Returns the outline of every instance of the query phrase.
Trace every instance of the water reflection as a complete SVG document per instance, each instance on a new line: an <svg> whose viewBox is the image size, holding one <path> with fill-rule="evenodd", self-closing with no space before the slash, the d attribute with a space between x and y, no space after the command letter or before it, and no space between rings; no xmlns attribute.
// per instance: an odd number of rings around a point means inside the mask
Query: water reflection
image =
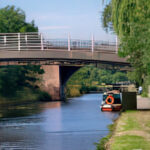
<svg viewBox="0 0 150 150"><path fill-rule="evenodd" d="M41 115L44 116L45 119L43 121L44 123L42 127L44 131L48 132L51 131L49 132L53 131L51 132L61 131L62 129L62 115L61 106L61 102L55 102L53 103L47 103L43 105L47 107L44 107L43 106L41 107L46 108L45 111L42 112Z"/></svg>
<svg viewBox="0 0 150 150"><path fill-rule="evenodd" d="M44 109L45 110L46 109L59 108L61 107L61 102L53 102L49 103L42 103L40 104L40 108Z"/></svg>
<svg viewBox="0 0 150 150"><path fill-rule="evenodd" d="M102 137L107 135L108 132L107 125L112 123L112 119L113 121L119 115L116 113L107 113L101 112L99 106L101 102L102 96L99 94L88 94L81 97L72 99L67 103L56 102L48 103L42 103L29 106L23 106L16 108L9 108L9 112L6 110L1 111L3 117L9 117L4 119L0 121L0 149L9 150L19 149L23 150L24 149L29 150L27 149L44 150L96 150L94 143L99 141Z"/></svg>
<svg viewBox="0 0 150 150"><path fill-rule="evenodd" d="M109 119L114 121L118 116L118 112L103 112L104 117L109 118Z"/></svg>
<svg viewBox="0 0 150 150"><path fill-rule="evenodd" d="M41 111L41 107L40 109L39 104L35 103L36 104L31 104L20 106L16 106L2 107L4 108L0 107L0 119L5 118L12 118L19 117L30 116L30 115L39 113Z"/></svg>

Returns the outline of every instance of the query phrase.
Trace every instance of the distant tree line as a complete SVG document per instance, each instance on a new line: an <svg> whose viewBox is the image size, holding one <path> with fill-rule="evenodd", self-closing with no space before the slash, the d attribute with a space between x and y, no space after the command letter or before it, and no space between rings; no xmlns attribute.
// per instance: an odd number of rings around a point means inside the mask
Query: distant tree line
<svg viewBox="0 0 150 150"><path fill-rule="evenodd" d="M114 84L118 82L124 81L128 81L128 79L126 73L114 70L110 70L100 69L93 66L86 66L82 68L78 71L69 79L68 84L72 84L73 86L73 84L77 85L79 84L83 85L83 84L87 85L91 85L95 83L95 84L100 85L103 83L108 84Z"/></svg>
<svg viewBox="0 0 150 150"><path fill-rule="evenodd" d="M108 85L115 84L119 82L123 82L128 81L127 73L119 71L113 70L100 69L93 66L85 66L73 74L73 75L69 80L67 83L67 87L66 92L67 96L78 96L85 93L92 91L96 91L100 89L98 88L103 86L101 85Z"/></svg>

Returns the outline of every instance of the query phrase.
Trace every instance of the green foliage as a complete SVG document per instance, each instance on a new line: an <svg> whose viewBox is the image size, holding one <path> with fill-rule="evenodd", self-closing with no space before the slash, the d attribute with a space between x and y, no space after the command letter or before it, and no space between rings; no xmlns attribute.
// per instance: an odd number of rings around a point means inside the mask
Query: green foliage
<svg viewBox="0 0 150 150"><path fill-rule="evenodd" d="M40 80L39 75L44 73L43 69L40 68L40 66L26 65L28 66L10 66L0 67L0 103L5 103L5 101L12 101L15 103L17 100L26 102L28 101L41 100L45 100L50 99L50 96L46 93L39 91L37 84ZM4 8L0 9L0 33L5 33L26 32L37 32L38 30L33 21L30 23L26 22L26 19L25 12L19 8L15 8L15 6L7 6Z"/></svg>
<svg viewBox="0 0 150 150"><path fill-rule="evenodd" d="M104 28L106 32L111 31L113 30L112 19L112 3L110 2L111 3L107 4L103 12L102 17L102 22L103 28Z"/></svg>
<svg viewBox="0 0 150 150"><path fill-rule="evenodd" d="M69 97L76 97L81 95L80 91L80 87L78 86L74 87L76 86L67 86L66 91L66 96Z"/></svg>
<svg viewBox="0 0 150 150"><path fill-rule="evenodd" d="M80 89L80 93L83 94L90 92L89 91L89 87L84 84L82 84Z"/></svg>
<svg viewBox="0 0 150 150"><path fill-rule="evenodd" d="M34 66L29 65L25 66L10 66L0 67L0 95L4 97L12 97L16 96L18 91L20 91L24 90L25 87L28 88L32 89L37 88L36 82L39 80L38 75L44 73L44 71L39 67L41 66Z"/></svg>
<svg viewBox="0 0 150 150"><path fill-rule="evenodd" d="M106 70L97 68L93 66L86 66L74 73L74 74L69 80L67 83L66 91L66 95L69 97L75 96L79 96L81 94L88 93L92 91L97 91L99 90L99 86L105 83L106 84L115 84L116 82L127 81L128 81L127 74L123 72L119 72L114 70Z"/></svg>
<svg viewBox="0 0 150 150"><path fill-rule="evenodd" d="M22 32L37 32L38 30L38 29L35 25L33 20L31 23L26 22L26 19L25 12L19 8L15 8L15 6L7 6L4 8L0 9L0 33L5 33Z"/></svg>
<svg viewBox="0 0 150 150"><path fill-rule="evenodd" d="M116 124L114 123L115 124L110 124L108 127L109 131L110 131L108 135L107 136L102 138L99 142L100 143L95 143L96 147L97 150L106 150L106 145L110 138L112 137L113 133L113 132L115 129Z"/></svg>
<svg viewBox="0 0 150 150"><path fill-rule="evenodd" d="M39 95L37 99L40 101L46 102L44 101L50 101L51 99L51 97L47 92L38 90L38 95Z"/></svg>
<svg viewBox="0 0 150 150"><path fill-rule="evenodd" d="M132 73L135 79L140 85L144 83L145 85L145 80L147 77L148 79L150 74L149 70L150 58L149 60L150 52L149 54L150 48L150 29L149 31L150 26L149 21L150 23L150 2L145 0L129 1L128 3L122 2L118 3L113 0L113 6L117 7L117 12L115 9L113 10L114 18L114 26L115 30L118 34L121 40L121 50L125 55L126 56L130 56L129 60L132 65L134 69ZM116 14L120 14L119 17L116 17L115 13Z"/></svg>
<svg viewBox="0 0 150 150"><path fill-rule="evenodd" d="M132 64L133 70L130 74L132 79L136 81L139 85L143 85L147 91L147 87L150 83L150 58L149 60L150 52L150 21L150 1L144 0L133 0L129 1L123 0L122 1L116 0L111 0L109 5L107 6L106 7L103 13L103 19L104 29L108 28L107 31L110 27L109 24L113 24L113 29L117 34L119 38L120 42L120 45L119 56L128 57L128 61Z"/></svg>
<svg viewBox="0 0 150 150"><path fill-rule="evenodd" d="M120 72L115 72L117 73L113 74L112 78L112 82L115 83L123 81L128 81L128 79L126 75L124 74L126 73Z"/></svg>
<svg viewBox="0 0 150 150"><path fill-rule="evenodd" d="M87 66L85 67L84 67L77 71L69 80L67 84L70 85L80 85L84 88L86 87L84 86L89 86L93 87L91 86L101 85L102 83L109 84L113 84L117 82L124 81L128 81L128 79L126 73L116 71L112 70L106 70L97 68L93 66Z"/></svg>
<svg viewBox="0 0 150 150"><path fill-rule="evenodd" d="M96 150L106 150L105 145L108 141L110 137L111 136L105 136L107 137L103 137L100 141L99 143L95 143L96 147Z"/></svg>

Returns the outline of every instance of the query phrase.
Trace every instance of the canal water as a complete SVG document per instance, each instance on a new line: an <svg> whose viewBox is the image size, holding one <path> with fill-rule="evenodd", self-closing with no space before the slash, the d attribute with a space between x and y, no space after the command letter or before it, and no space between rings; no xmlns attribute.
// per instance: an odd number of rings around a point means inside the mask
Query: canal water
<svg viewBox="0 0 150 150"><path fill-rule="evenodd" d="M107 125L111 124L113 120L118 117L118 113L110 112L101 112L99 107L101 103L102 98L102 94L87 94L77 98L70 99L68 103L60 102L54 102L42 103L30 106L23 106L18 108L14 108L10 107L7 109L1 109L0 112L1 117L0 122L0 150L96 150L96 147L94 143L98 142L101 138L107 135L108 133Z"/></svg>

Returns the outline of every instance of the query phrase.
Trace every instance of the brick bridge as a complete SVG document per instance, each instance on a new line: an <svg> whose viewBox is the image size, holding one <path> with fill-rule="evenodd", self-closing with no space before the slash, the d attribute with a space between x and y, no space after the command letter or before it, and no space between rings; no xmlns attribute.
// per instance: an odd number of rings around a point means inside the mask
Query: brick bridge
<svg viewBox="0 0 150 150"><path fill-rule="evenodd" d="M130 68L130 64L126 60L125 58L120 58L117 53L118 49L118 44L110 42L98 41L94 40L94 37L91 38L91 40L72 40L69 35L67 39L46 39L39 33L0 33L0 65L24 65L28 64L37 65L41 65L45 72L43 76L43 90L47 91L51 95L53 100L59 100L65 98L64 89L66 83L70 76L81 67L88 64L93 64L98 67L105 68L110 68L122 70L127 70Z"/></svg>

